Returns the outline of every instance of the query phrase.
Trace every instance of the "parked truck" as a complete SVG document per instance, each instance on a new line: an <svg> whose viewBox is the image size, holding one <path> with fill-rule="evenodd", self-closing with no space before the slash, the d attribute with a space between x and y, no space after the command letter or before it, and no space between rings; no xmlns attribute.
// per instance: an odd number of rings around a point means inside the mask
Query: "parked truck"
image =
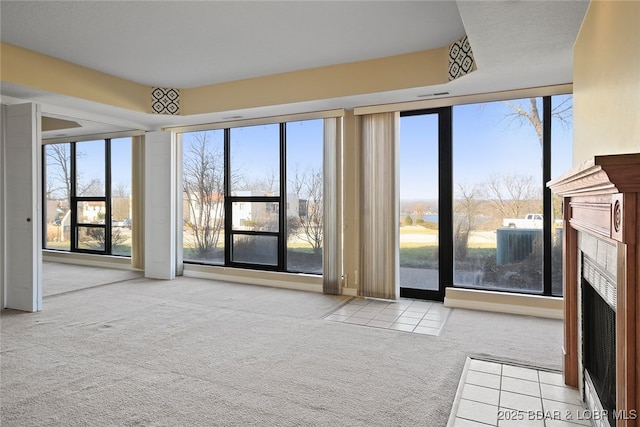
<svg viewBox="0 0 640 427"><path fill-rule="evenodd" d="M543 228L543 214L537 214L529 213L523 218L509 218L503 219L503 226L510 228L520 228L539 229Z"/></svg>

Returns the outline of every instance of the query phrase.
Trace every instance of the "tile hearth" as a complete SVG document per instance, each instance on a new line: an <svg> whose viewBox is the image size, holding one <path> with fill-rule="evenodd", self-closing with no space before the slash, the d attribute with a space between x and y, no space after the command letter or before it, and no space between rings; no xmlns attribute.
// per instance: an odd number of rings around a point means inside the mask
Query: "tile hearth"
<svg viewBox="0 0 640 427"><path fill-rule="evenodd" d="M561 373L533 368L477 359L468 358L460 382L447 427L516 426L565 427L591 426L591 418L598 415L587 411L581 401L578 390L565 386Z"/></svg>

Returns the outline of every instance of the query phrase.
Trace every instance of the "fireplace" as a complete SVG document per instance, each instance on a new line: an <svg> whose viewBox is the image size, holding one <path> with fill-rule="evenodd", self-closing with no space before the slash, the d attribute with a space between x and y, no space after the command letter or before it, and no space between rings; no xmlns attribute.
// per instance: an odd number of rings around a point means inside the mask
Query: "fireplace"
<svg viewBox="0 0 640 427"><path fill-rule="evenodd" d="M566 384L579 389L588 409L593 412L595 425L623 427L639 426L640 396L640 341L640 293L638 286L640 267L640 253L637 246L640 241L640 196L640 154L597 156L578 168L549 183L551 190L563 196L564 204L564 275L563 279L564 299L564 376Z"/></svg>
<svg viewBox="0 0 640 427"><path fill-rule="evenodd" d="M601 295L598 289L583 276L581 287L581 309L582 353L581 359L584 378L584 396L588 407L600 414L605 414L610 427L615 425L613 415L616 411L616 317L615 308L606 294ZM590 261L584 260L583 266Z"/></svg>

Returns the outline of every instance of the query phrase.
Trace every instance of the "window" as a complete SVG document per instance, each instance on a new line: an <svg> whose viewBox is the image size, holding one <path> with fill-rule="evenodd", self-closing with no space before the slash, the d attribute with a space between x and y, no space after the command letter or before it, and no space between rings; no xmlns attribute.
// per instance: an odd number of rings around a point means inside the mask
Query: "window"
<svg viewBox="0 0 640 427"><path fill-rule="evenodd" d="M286 131L287 151L287 215L287 270L322 274L322 253L324 236L323 191L323 120L309 120L287 123Z"/></svg>
<svg viewBox="0 0 640 427"><path fill-rule="evenodd" d="M399 273L401 293L404 288L434 290L439 290L439 170L438 166L439 130L438 126L439 116L438 112L423 113L415 115L402 115L400 119L399 176L400 209L399 240Z"/></svg>
<svg viewBox="0 0 640 427"><path fill-rule="evenodd" d="M45 190L44 247L50 249L113 255L131 256L131 138L126 138L52 144L43 146L44 170L43 177Z"/></svg>
<svg viewBox="0 0 640 427"><path fill-rule="evenodd" d="M241 127L197 132L186 132L181 135L183 151L183 251L185 262L307 273L322 273L323 219L322 215L323 177L322 167L323 121L319 119L284 123Z"/></svg>
<svg viewBox="0 0 640 427"><path fill-rule="evenodd" d="M555 179L572 167L573 113L572 109L573 99L571 95L552 96L551 103L551 115L552 119L551 134L551 179ZM562 296L563 292L562 283L563 270L562 265L562 250L563 232L562 221L563 217L562 198L557 195L553 195L551 201L552 218L551 227L552 252L551 256L552 294L556 296Z"/></svg>
<svg viewBox="0 0 640 427"><path fill-rule="evenodd" d="M436 110L402 112L400 124L400 245L399 250L400 286L428 290L448 286L560 296L562 292L562 214L558 199L552 197L546 183L571 167L571 131L572 95L553 96L454 106L450 121L452 138L437 138ZM448 258L453 258L452 267L441 263Z"/></svg>
<svg viewBox="0 0 640 427"><path fill-rule="evenodd" d="M241 266L259 265L264 267L269 266L281 270L283 262L281 248L283 237L281 231L281 219L279 206L283 202L280 189L281 177L281 125L276 124L251 126L228 129L229 143L227 147L228 199L231 209L227 211L226 244L229 253L228 262Z"/></svg>
<svg viewBox="0 0 640 427"><path fill-rule="evenodd" d="M216 264L224 264L224 259L225 189L224 150L224 130L213 130L211 131L186 133L182 135L183 151L183 255L185 260L200 261ZM244 209L241 202L239 209Z"/></svg>
<svg viewBox="0 0 640 427"><path fill-rule="evenodd" d="M523 99L453 107L454 224L454 245L455 255L454 286L561 295L561 241L562 231L561 212L545 185L552 177L570 168L572 95Z"/></svg>
<svg viewBox="0 0 640 427"><path fill-rule="evenodd" d="M541 98L528 99L459 106L453 108L454 225L454 282L456 286L537 292L543 292L542 264L543 222L534 216L543 214L543 189L542 164L543 160Z"/></svg>

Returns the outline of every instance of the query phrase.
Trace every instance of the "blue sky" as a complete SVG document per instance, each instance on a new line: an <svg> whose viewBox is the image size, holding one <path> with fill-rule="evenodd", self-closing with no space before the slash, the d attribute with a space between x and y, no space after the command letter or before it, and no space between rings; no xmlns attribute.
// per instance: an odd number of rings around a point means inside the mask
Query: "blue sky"
<svg viewBox="0 0 640 427"><path fill-rule="evenodd" d="M235 128L231 129L231 158L232 170L250 182L254 182L269 176L272 174L277 175L279 166L279 124L268 124ZM301 173L308 168L321 169L323 164L323 119L287 122L287 173L292 176L297 166ZM189 145L193 140L193 134L185 133L183 139L184 151L188 150ZM215 132L216 145L222 146L223 130L210 131L210 134ZM289 175L289 179L294 177Z"/></svg>
<svg viewBox="0 0 640 427"><path fill-rule="evenodd" d="M105 183L104 146L104 140L95 141L77 142L76 147L78 157L77 166L81 182L85 183L89 182L93 179L98 179ZM130 192L131 188L131 138L118 138L111 140L112 174L112 192L116 190L118 184L125 188Z"/></svg>
<svg viewBox="0 0 640 427"><path fill-rule="evenodd" d="M516 173L541 177L541 151L536 134L531 125L527 123L510 122L506 115L514 111L501 102L455 106L453 112L453 125L454 185L460 183L473 184L482 182L494 173L509 174ZM400 132L400 182L402 199L435 199L437 195L437 115L401 117ZM234 167L241 168L245 177L255 179L268 175L278 167L278 125L257 125L232 130L232 162ZM322 166L322 139L323 121L319 119L288 123L287 128L287 150L288 174L292 174L296 164L300 170L310 167L316 169ZM552 175L556 176L572 167L572 131L554 120L552 127ZM114 189L119 184L130 188L130 162L121 160L130 158L130 138L112 139L112 172ZM102 145L98 143L79 143L78 148L88 159L101 158ZM85 179L102 175L104 170L93 162L87 162L82 172ZM222 131L210 131L215 137L221 143ZM189 144L191 134L187 133L184 137L185 147ZM566 97L557 95L554 99L554 105ZM525 99L523 105L529 105Z"/></svg>
<svg viewBox="0 0 640 427"><path fill-rule="evenodd" d="M534 129L531 124L512 121L506 116L514 111L500 101L491 103L457 106L453 108L453 143L454 187L460 184L471 185L483 183L491 174L498 173L504 175L516 174L529 175L541 180L541 166L542 152ZM402 117L400 127L400 185L401 199L437 199L437 126L436 115ZM552 139L554 146L552 164L552 175L556 176L572 167L572 132L555 120L552 124ZM524 100L522 106L528 106L528 100Z"/></svg>

